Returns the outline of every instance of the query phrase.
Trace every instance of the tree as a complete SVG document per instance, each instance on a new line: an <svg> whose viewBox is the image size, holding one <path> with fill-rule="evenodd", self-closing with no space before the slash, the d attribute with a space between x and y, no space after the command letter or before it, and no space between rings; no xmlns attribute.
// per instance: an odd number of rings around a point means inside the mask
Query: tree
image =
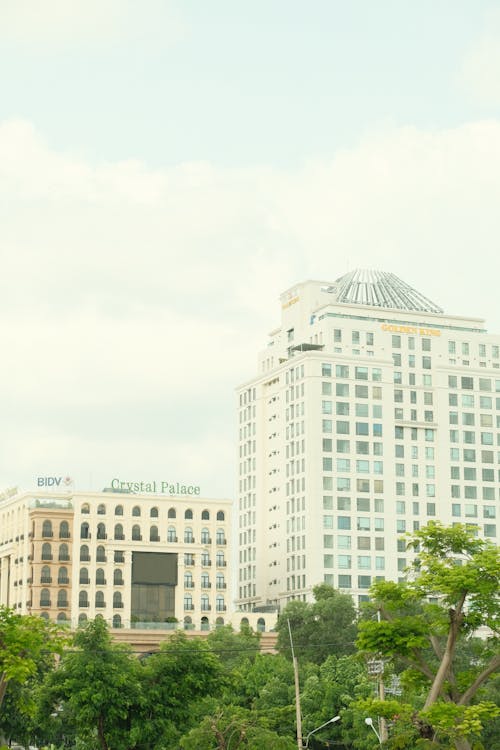
<svg viewBox="0 0 500 750"><path fill-rule="evenodd" d="M420 686L424 696L422 709L415 714L413 722L421 739L428 740L435 735L447 737L459 750L467 750L471 747L467 737L478 736L487 717L496 714L491 704L480 705L480 690L500 668L498 645L500 614L498 595L500 579L500 552L493 545L476 537L471 529L459 525L447 528L436 522L412 534L409 544L418 554L408 573L407 580L400 583L381 581L372 586L371 593L380 621L369 619L359 623L358 647L367 655L381 655L399 660L405 667L404 679ZM471 639L478 628L486 628L488 634L476 663L460 664L460 644Z"/></svg>
<svg viewBox="0 0 500 750"><path fill-rule="evenodd" d="M282 737L270 728L266 720L257 714L241 707L224 707L212 715L206 716L200 724L181 738L180 743L181 750L263 750L263 748L271 748L275 750L294 750L296 743L289 737Z"/></svg>
<svg viewBox="0 0 500 750"><path fill-rule="evenodd" d="M205 640L197 639L188 639L183 631L178 631L170 638L162 643L160 651L142 660L140 679L141 679L143 700L142 705L135 713L133 721L134 736L136 740L134 747L138 750L151 750L155 748L169 750L180 735L197 720L202 699L220 693L224 683L223 670L219 659Z"/></svg>
<svg viewBox="0 0 500 750"><path fill-rule="evenodd" d="M327 584L319 584L313 588L315 603L308 603L294 599L286 605L277 623L278 639L278 647L281 653L290 656L291 654L288 625L289 620L296 654L300 657L317 664L322 663L329 654L343 655L353 653L356 634L355 618L356 614L351 596L339 592Z"/></svg>
<svg viewBox="0 0 500 750"><path fill-rule="evenodd" d="M260 633L256 633L247 625L242 625L239 633L235 632L230 624L216 628L209 633L207 639L207 643L210 647L218 656L220 660L225 667L230 669L247 659L253 660L259 652Z"/></svg>
<svg viewBox="0 0 500 750"><path fill-rule="evenodd" d="M3 606L0 606L0 710L10 683L23 684L36 673L41 662L53 661L55 654L61 653L65 640L59 632L56 625L36 616L18 614Z"/></svg>
<svg viewBox="0 0 500 750"><path fill-rule="evenodd" d="M59 668L48 676L41 697L40 714L46 716L59 712L64 720L74 723L81 747L93 749L96 745L104 750L126 750L134 745L131 729L131 718L141 705L140 664L125 645L113 643L105 621L99 617L78 630L74 638L74 649L64 653Z"/></svg>

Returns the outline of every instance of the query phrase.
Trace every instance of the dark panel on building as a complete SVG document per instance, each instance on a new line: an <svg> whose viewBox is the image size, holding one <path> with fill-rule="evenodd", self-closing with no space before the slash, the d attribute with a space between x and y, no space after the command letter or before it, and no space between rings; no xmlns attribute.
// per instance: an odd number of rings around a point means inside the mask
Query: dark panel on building
<svg viewBox="0 0 500 750"><path fill-rule="evenodd" d="M132 583L149 584L163 584L173 586L177 585L178 579L178 555L174 553L146 552L138 552L134 551L132 554Z"/></svg>

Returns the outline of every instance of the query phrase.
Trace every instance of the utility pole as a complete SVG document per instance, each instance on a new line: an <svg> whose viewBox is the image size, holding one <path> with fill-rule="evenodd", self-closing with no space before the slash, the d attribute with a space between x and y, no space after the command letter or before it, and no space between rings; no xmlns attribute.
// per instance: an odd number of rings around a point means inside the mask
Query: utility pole
<svg viewBox="0 0 500 750"><path fill-rule="evenodd" d="M294 672L295 690L296 721L297 733L297 746L299 750L303 750L302 737L301 717L300 694L299 676L298 669L298 664L296 656L295 657L290 621L287 619L289 634L292 656Z"/></svg>
<svg viewBox="0 0 500 750"><path fill-rule="evenodd" d="M387 725L385 717L379 717L380 745L388 739L388 732ZM384 662L382 662L382 668L379 674L378 686L379 690L379 699L384 702L385 698L385 688L383 680ZM381 615L380 610L377 610L377 617L379 624L381 621Z"/></svg>

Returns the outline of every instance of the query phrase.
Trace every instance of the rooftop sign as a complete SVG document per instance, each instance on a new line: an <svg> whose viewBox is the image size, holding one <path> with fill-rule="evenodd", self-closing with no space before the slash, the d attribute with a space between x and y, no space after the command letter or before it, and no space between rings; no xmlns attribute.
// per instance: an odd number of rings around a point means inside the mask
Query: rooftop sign
<svg viewBox="0 0 500 750"><path fill-rule="evenodd" d="M188 496L200 496L200 486L196 485L191 485L165 480L158 481L154 480L146 481L122 481L118 478L113 478L110 485L113 490L128 492L132 494L143 493L147 493Z"/></svg>

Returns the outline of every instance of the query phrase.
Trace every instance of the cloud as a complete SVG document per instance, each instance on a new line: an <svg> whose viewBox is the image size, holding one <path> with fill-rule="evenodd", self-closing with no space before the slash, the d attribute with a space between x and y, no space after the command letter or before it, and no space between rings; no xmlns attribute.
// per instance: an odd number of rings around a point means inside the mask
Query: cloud
<svg viewBox="0 0 500 750"><path fill-rule="evenodd" d="M471 98L482 105L492 105L496 107L500 104L500 12L498 9L487 13L485 27L481 34L471 44L465 56L460 73L460 82Z"/></svg>
<svg viewBox="0 0 500 750"><path fill-rule="evenodd" d="M353 267L376 267L394 272L453 314L487 315L493 330L500 331L500 315L496 306L500 231L500 122L474 122L454 129L430 132L409 128L389 128L370 133L354 148L338 152L331 161L311 162L289 171L269 168L229 169L206 163L187 163L156 171L134 161L92 164L80 155L53 151L31 123L13 120L0 125L0 288L1 342L4 366L0 371L0 383L3 435L9 437L0 456L1 483L29 482L36 473L54 470L92 479L97 490L112 474L174 472L199 483L208 495L232 495L235 457L234 387L256 374L256 352L266 345L266 333L279 323L278 294L304 277L333 280Z"/></svg>
<svg viewBox="0 0 500 750"><path fill-rule="evenodd" d="M131 0L43 0L3 0L1 11L0 38L5 43L34 47L52 52L55 47L70 47L82 40L112 47L116 42L141 39L166 44L177 41L186 33L185 22L169 0L144 0L139 4Z"/></svg>

